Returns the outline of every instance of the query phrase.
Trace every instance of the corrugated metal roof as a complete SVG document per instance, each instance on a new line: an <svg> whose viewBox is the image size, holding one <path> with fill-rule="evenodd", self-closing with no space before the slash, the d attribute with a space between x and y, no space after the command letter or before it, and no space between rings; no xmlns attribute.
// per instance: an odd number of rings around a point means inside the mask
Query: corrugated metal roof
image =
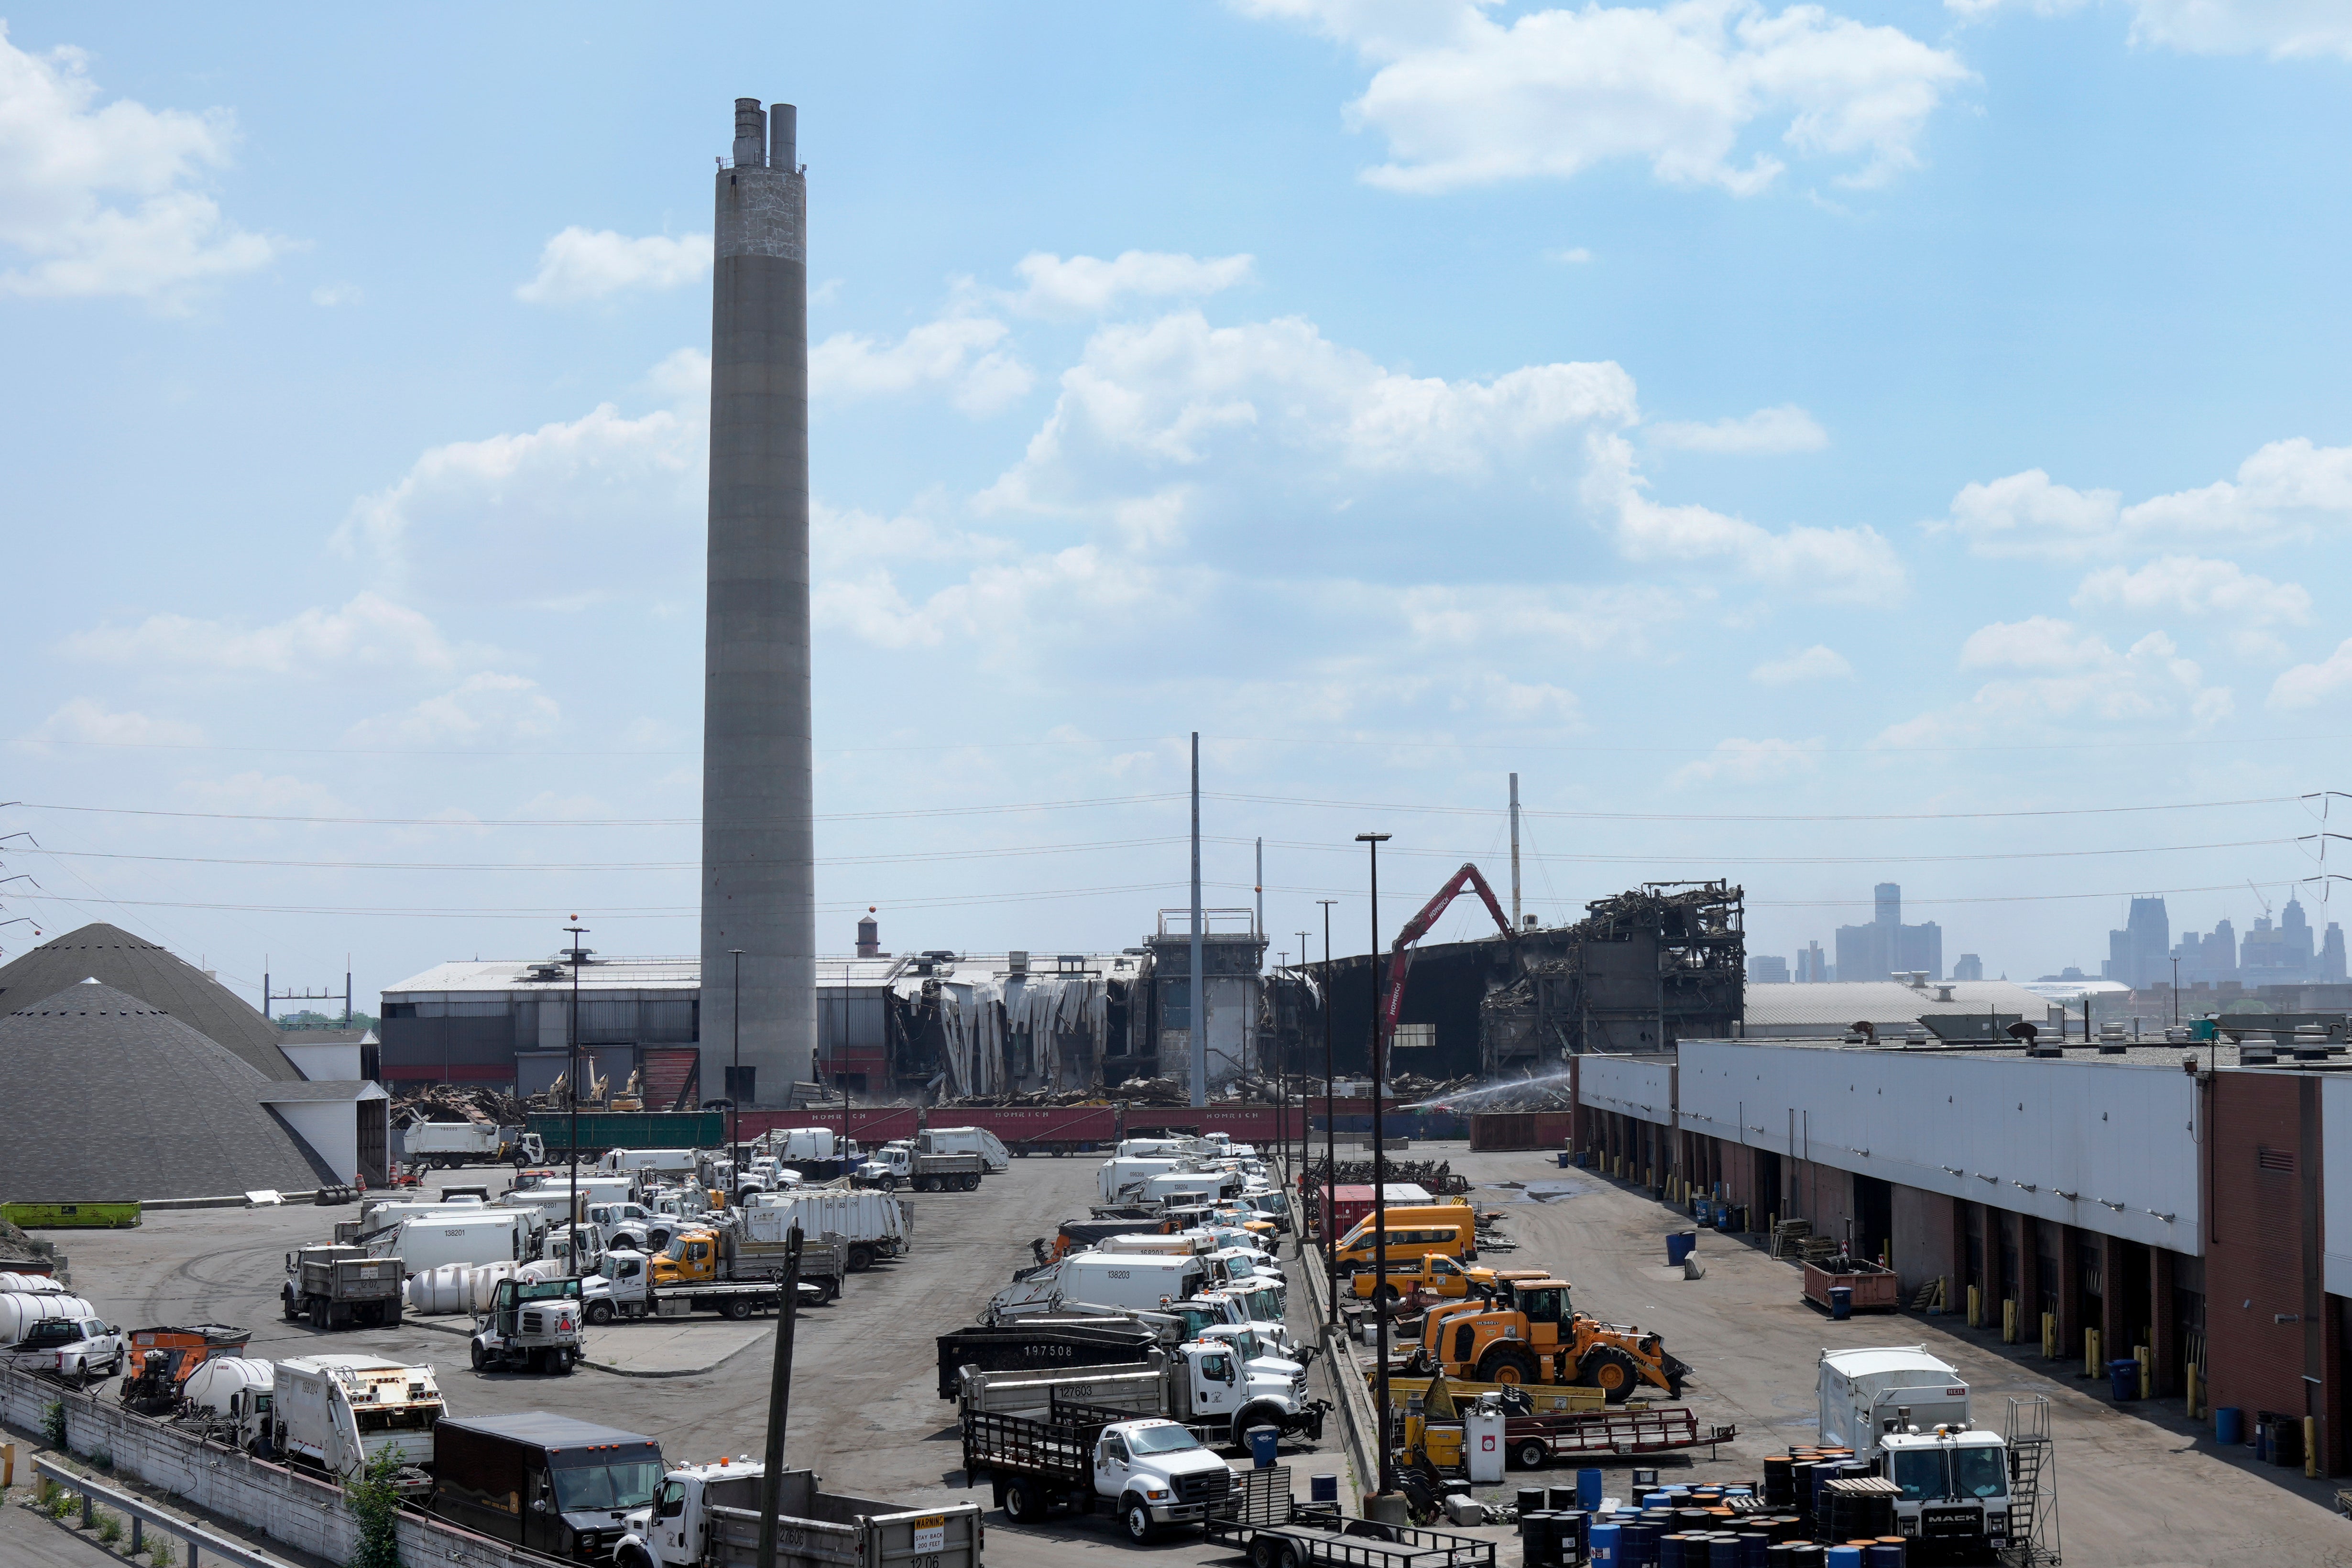
<svg viewBox="0 0 2352 1568"><path fill-rule="evenodd" d="M1745 988L1744 1026L1750 1036L1766 1029L1806 1025L1841 1028L1865 1019L1880 1029L1906 1024L1928 1015L2013 1014L2038 1024L2049 1013L2045 999L2009 981L1961 981L1932 983L1923 990L1892 980L1882 981L1751 984Z"/></svg>

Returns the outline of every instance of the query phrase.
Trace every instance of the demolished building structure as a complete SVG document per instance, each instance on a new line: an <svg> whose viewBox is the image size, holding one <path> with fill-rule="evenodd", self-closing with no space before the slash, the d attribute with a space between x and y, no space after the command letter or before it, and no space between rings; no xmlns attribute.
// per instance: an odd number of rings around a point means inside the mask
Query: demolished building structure
<svg viewBox="0 0 2352 1568"><path fill-rule="evenodd" d="M1389 1069L1440 1080L1475 1074L1483 1080L1542 1075L1546 1063L1589 1052L1655 1052L1681 1039L1734 1035L1745 1010L1744 890L1726 881L1652 883L1591 902L1579 922L1415 949L1402 1002ZM1340 1074L1368 1074L1371 1022L1390 955L1334 959L1329 982L1333 1053ZM1285 977L1286 992L1270 1007L1276 1049L1286 1071L1321 1071L1320 965Z"/></svg>

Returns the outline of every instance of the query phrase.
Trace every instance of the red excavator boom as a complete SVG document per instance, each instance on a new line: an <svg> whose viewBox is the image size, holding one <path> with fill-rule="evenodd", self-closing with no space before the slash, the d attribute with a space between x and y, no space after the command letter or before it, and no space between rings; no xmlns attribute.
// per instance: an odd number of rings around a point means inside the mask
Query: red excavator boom
<svg viewBox="0 0 2352 1568"><path fill-rule="evenodd" d="M1387 1045L1397 1026L1406 977L1411 960L1410 946L1420 939L1465 888L1474 886L1507 939L1517 939L1494 893L1474 863L1465 863L1399 933L1393 944L1391 964L1380 1019L1380 1036L1384 1061Z"/></svg>

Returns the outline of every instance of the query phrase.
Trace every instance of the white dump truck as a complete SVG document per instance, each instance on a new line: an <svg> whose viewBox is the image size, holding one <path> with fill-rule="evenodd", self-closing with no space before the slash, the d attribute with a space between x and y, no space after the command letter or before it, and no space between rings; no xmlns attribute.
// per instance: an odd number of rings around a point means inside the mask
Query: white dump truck
<svg viewBox="0 0 2352 1568"><path fill-rule="evenodd" d="M984 1157L976 1152L931 1154L919 1152L913 1141L899 1140L887 1144L854 1169L851 1179L856 1186L877 1186L891 1192L902 1186L923 1192L978 1190L985 1173Z"/></svg>
<svg viewBox="0 0 2352 1568"><path fill-rule="evenodd" d="M433 1369L365 1355L339 1354L294 1358L276 1363L270 1391L271 1439L279 1456L292 1463L344 1479L362 1473L380 1454L392 1453L402 1469L402 1491L420 1495L430 1487L424 1469L433 1458L432 1429L446 1411Z"/></svg>
<svg viewBox="0 0 2352 1568"><path fill-rule="evenodd" d="M982 1531L980 1506L967 1503L909 1510L885 1502L824 1492L813 1471L786 1469L779 1476L777 1568L884 1568L885 1564L918 1565L921 1568L981 1568ZM628 1514L614 1559L625 1568L750 1568L758 1562L763 1464L722 1462L674 1469L666 1475L652 1506Z"/></svg>
<svg viewBox="0 0 2352 1568"><path fill-rule="evenodd" d="M1145 1362L1043 1372L1030 1369L990 1372L970 1367L960 1373L959 1405L963 1411L1048 1413L1067 1405L1081 1405L1179 1421L1208 1436L1240 1446L1248 1429L1267 1426L1286 1434L1319 1437L1328 1402L1307 1399L1305 1369L1297 1363L1266 1356L1246 1361L1243 1358L1253 1346L1204 1339L1154 1351Z"/></svg>
<svg viewBox="0 0 2352 1568"><path fill-rule="evenodd" d="M1898 1491L1895 1505L1896 1531L1912 1541L1971 1560L2009 1546L2011 1472L2008 1444L2000 1433L1974 1427L1968 1385L1952 1366L1916 1345L1822 1352L1820 1362L1820 1430L1823 1443L1852 1447L1859 1457L1877 1456Z"/></svg>

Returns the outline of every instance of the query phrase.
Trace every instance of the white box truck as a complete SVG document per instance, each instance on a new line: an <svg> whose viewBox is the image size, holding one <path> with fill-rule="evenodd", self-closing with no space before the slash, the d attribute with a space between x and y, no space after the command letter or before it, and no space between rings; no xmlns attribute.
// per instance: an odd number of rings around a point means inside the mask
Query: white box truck
<svg viewBox="0 0 2352 1568"><path fill-rule="evenodd" d="M442 1265L525 1261L534 1256L534 1241L545 1235L543 1217L522 1211L495 1209L459 1214L410 1217L362 1239L360 1245L373 1257L400 1259L404 1276L414 1276Z"/></svg>
<svg viewBox="0 0 2352 1568"><path fill-rule="evenodd" d="M364 1470L379 1455L389 1452L403 1468L402 1490L419 1495L430 1488L423 1469L433 1458L432 1428L445 1412L434 1369L364 1355L341 1354L294 1358L276 1363L271 1385L272 1441L280 1456L290 1462L346 1479Z"/></svg>
<svg viewBox="0 0 2352 1568"><path fill-rule="evenodd" d="M1973 1427L1969 1387L1956 1369L1916 1345L1822 1352L1819 1365L1819 1419L1822 1443L1852 1447L1859 1457L1882 1458L1885 1474L1897 1488L1896 1531L1913 1540L1968 1556L2000 1552L2009 1544L2010 1466L2007 1442L2000 1433Z"/></svg>

